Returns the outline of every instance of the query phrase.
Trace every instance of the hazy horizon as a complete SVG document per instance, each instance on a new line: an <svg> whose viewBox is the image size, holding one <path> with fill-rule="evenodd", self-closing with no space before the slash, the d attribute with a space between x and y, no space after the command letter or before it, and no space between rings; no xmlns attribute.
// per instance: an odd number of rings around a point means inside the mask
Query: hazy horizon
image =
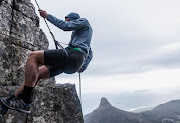
<svg viewBox="0 0 180 123"><path fill-rule="evenodd" d="M180 99L180 95L177 95L177 93L180 93L180 90L172 90L174 89L170 90L166 93L157 93L156 91L152 91L144 90L137 92L123 92L111 94L104 94L100 93L93 95L82 95L83 97L83 111L84 115L91 113L94 110L98 108L102 97L106 97L111 104L111 105L119 109L126 111L130 111L134 109L134 110L140 108L146 108L153 107L153 108L161 104L166 103L173 100L177 100Z"/></svg>

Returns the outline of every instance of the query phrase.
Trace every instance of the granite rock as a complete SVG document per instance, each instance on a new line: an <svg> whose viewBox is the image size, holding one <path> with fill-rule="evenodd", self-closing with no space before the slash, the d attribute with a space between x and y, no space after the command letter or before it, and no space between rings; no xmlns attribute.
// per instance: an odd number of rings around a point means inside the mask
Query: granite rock
<svg viewBox="0 0 180 123"><path fill-rule="evenodd" d="M18 87L23 84L24 78L24 74L26 61L29 53L33 51L40 50L47 50L49 44L46 36L43 31L39 27L39 18L35 12L35 9L33 5L30 0L0 0L0 97L7 97L11 96ZM0 121L0 123L79 123L84 121L82 116L80 102L75 89L75 85L71 84L65 84L55 85L55 78L50 78L52 79L41 80L40 84L35 88L32 103L31 112L33 112L29 115L18 112L17 111L9 110Z"/></svg>
<svg viewBox="0 0 180 123"><path fill-rule="evenodd" d="M75 85L69 84L61 84L63 85L58 85L42 87L36 87L32 101L32 105L31 112L33 112L29 115L15 111L11 110L8 110L8 113L4 115L3 119L1 120L0 121L2 123L49 123L82 123L81 120L83 120L82 117L81 109L79 100L75 89ZM13 93L13 90L17 89L19 87L15 86L9 86L3 87L5 86L0 86L0 96L10 96L10 93Z"/></svg>

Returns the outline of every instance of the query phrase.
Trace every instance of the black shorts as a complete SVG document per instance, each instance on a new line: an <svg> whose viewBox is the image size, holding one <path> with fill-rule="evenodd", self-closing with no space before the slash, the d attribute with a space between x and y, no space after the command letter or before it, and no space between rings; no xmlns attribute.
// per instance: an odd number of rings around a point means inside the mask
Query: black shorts
<svg viewBox="0 0 180 123"><path fill-rule="evenodd" d="M82 53L76 50L71 50L68 48L65 49L68 54L68 57L66 54L64 51L65 50L60 49L52 50L48 50L44 51L44 58L45 64L49 70L50 72L50 77L51 77L55 76L64 72L65 73L70 74L74 73L80 68L83 63L84 59L84 57Z"/></svg>

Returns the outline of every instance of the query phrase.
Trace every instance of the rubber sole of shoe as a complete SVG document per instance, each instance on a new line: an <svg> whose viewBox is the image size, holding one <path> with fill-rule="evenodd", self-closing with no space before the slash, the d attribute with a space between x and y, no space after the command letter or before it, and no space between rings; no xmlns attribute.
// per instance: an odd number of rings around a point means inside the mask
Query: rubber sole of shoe
<svg viewBox="0 0 180 123"><path fill-rule="evenodd" d="M0 117L1 119L4 115L5 114L7 113L8 109L7 107L0 102Z"/></svg>
<svg viewBox="0 0 180 123"><path fill-rule="evenodd" d="M32 111L27 111L22 109L11 107L6 104L2 98L0 98L1 103L8 107L10 109L19 111L23 113L30 114L31 112Z"/></svg>
<svg viewBox="0 0 180 123"><path fill-rule="evenodd" d="M7 112L7 110L2 107L2 106L1 104L0 111L0 118L4 116ZM4 106L4 105L3 104L3 106Z"/></svg>

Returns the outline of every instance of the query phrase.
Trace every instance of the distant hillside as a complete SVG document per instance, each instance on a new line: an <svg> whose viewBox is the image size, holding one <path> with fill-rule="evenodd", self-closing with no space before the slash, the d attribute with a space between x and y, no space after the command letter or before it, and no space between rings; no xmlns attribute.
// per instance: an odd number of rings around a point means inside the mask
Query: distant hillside
<svg viewBox="0 0 180 123"><path fill-rule="evenodd" d="M152 110L140 113L142 117L142 119L147 120L145 121L154 119L159 122L160 122L160 121L164 123L180 123L180 100L174 100L172 101L171 101L167 103L161 104L156 107Z"/></svg>
<svg viewBox="0 0 180 123"><path fill-rule="evenodd" d="M139 107L141 108L137 108L129 110L129 112L138 113L144 112L147 111L151 110L155 107Z"/></svg>
<svg viewBox="0 0 180 123"><path fill-rule="evenodd" d="M99 107L96 109L91 113L84 116L85 122L86 123L180 123L180 100L176 100L168 102L169 103L162 104L149 111L147 111L139 113L135 113L124 111L114 107L110 104L106 98L102 98Z"/></svg>

